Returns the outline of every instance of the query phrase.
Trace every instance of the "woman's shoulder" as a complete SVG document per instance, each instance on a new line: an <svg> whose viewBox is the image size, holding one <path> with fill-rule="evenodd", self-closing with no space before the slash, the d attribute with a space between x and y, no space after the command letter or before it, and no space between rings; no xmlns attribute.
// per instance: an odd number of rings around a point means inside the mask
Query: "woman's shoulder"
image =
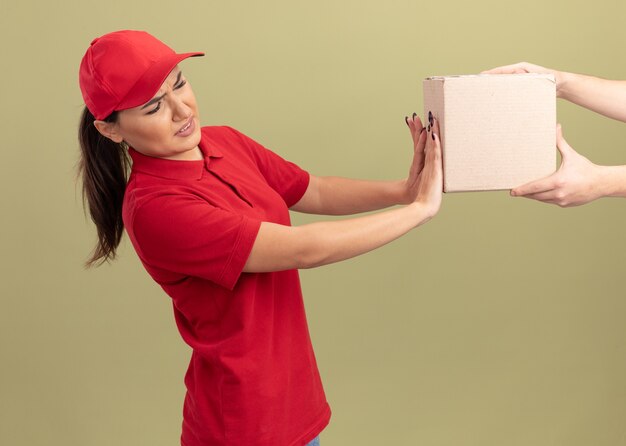
<svg viewBox="0 0 626 446"><path fill-rule="evenodd" d="M230 126L226 125L212 125L210 126L205 126L201 127L202 136L207 138L230 139L240 139L243 135L241 132Z"/></svg>
<svg viewBox="0 0 626 446"><path fill-rule="evenodd" d="M230 126L224 125L219 126L204 126L201 128L202 134L202 145L210 151L217 149L220 154L233 153L245 154L250 157L254 157L255 152L259 150L260 144L240 131Z"/></svg>

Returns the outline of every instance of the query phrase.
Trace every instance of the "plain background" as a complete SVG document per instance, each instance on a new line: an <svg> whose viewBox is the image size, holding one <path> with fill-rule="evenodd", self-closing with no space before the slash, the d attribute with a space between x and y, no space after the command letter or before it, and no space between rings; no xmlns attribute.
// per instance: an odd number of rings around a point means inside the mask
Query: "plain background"
<svg viewBox="0 0 626 446"><path fill-rule="evenodd" d="M315 174L396 180L407 175L412 147L403 116L422 109L421 79L431 75L468 74L521 60L609 78L626 78L624 54L626 3L619 1L503 1L440 2L349 0L234 2L105 1L3 2L0 13L2 162L0 179L2 192L0 349L0 444L19 446L178 445L184 392L183 378L190 352L176 331L169 298L149 279L125 238L116 262L87 272L81 267L95 242L95 230L83 211L75 178L77 121L83 104L77 81L78 63L92 38L116 29L145 29L180 51L205 51L208 56L181 64L197 95L203 124L230 124ZM382 249L354 260L301 273L311 333L334 418L321 437L323 446L358 445L626 445L626 278L624 274L626 200L604 199L580 208L564 209L508 196L507 192L446 194L440 214L433 221ZM557 113L567 139L577 150L599 164L626 164L626 126L560 101ZM313 221L311 217L294 215L295 225Z"/></svg>

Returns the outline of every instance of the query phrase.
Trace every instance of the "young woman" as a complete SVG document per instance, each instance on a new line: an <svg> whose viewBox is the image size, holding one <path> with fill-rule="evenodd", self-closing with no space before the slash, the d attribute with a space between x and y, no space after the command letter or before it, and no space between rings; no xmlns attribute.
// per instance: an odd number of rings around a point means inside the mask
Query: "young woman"
<svg viewBox="0 0 626 446"><path fill-rule="evenodd" d="M318 444L318 435L329 422L330 410L324 394L308 332L297 270L341 261L383 246L432 218L439 211L442 195L442 175L438 125L433 118L425 129L419 117L406 118L414 142L414 158L406 180L377 182L313 176L230 127L201 127L197 103L190 85L178 65L183 59L203 53L177 53L146 32L126 30L110 33L93 40L80 65L80 86L86 105L80 124L81 172L89 210L98 232L98 243L88 265L113 259L125 228L146 270L172 299L178 331L194 351L184 380L187 387L181 443L186 446L214 445L279 446ZM374 214L341 221L323 222L294 227L290 225L289 211L335 215L360 213L400 204L404 206Z"/></svg>
<svg viewBox="0 0 626 446"><path fill-rule="evenodd" d="M517 187L510 192L514 196L520 196L565 207L581 205L602 197L626 197L626 166L601 166L593 163L573 149L564 138L560 124L557 128L557 146L562 156L562 163L557 172L545 178ZM547 73L555 75L557 96L610 118L626 122L626 81L601 79L596 77L560 71L525 62L499 67L484 72L490 74L534 73Z"/></svg>

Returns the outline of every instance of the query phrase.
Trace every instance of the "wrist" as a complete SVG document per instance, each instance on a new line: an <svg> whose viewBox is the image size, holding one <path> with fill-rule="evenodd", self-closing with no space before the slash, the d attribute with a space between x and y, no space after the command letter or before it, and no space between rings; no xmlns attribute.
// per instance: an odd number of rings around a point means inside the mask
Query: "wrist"
<svg viewBox="0 0 626 446"><path fill-rule="evenodd" d="M568 95L569 93L568 89L571 84L574 80L573 78L575 74L567 72L557 71L555 69L554 73L556 81L556 94L557 98L560 98L568 100Z"/></svg>
<svg viewBox="0 0 626 446"><path fill-rule="evenodd" d="M394 187L394 191L395 203L401 205L408 205L413 201L414 197L411 196L412 192L407 177L407 179L396 181L393 183Z"/></svg>
<svg viewBox="0 0 626 446"><path fill-rule="evenodd" d="M626 166L598 166L599 174L599 183L601 186L599 189L599 193L604 197L626 197Z"/></svg>
<svg viewBox="0 0 626 446"><path fill-rule="evenodd" d="M413 223L414 228L419 226L429 221L436 215L437 211L431 206L426 203L419 201L414 201L406 206L407 210L411 213L411 220Z"/></svg>

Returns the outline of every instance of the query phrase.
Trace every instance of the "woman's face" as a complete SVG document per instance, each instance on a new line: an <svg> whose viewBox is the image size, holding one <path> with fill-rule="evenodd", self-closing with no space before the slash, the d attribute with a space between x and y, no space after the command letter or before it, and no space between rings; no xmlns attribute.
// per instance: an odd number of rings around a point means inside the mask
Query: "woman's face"
<svg viewBox="0 0 626 446"><path fill-rule="evenodd" d="M198 147L201 136L198 112L195 96L189 84L177 65L169 75L153 98L145 104L134 108L119 111L117 122L107 126L98 125L96 120L96 125L101 132L116 142L125 142L139 152L149 156L172 159L200 159L202 155Z"/></svg>

